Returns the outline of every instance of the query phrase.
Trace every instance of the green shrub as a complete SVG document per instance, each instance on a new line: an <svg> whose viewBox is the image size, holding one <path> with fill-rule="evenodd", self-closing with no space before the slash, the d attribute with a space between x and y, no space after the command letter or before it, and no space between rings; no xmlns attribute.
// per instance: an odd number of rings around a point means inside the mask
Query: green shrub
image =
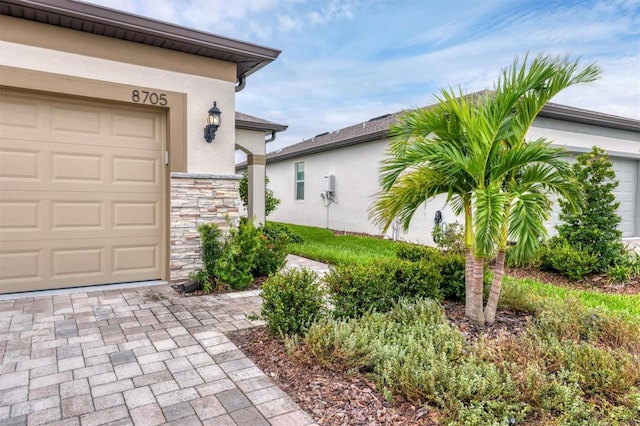
<svg viewBox="0 0 640 426"><path fill-rule="evenodd" d="M577 280L581 279L595 270L597 266L598 260L597 256L572 244L560 237L556 236L549 240L546 244L541 247L540 254L540 266L542 270L551 270L560 272L568 278L572 280Z"/></svg>
<svg viewBox="0 0 640 426"><path fill-rule="evenodd" d="M437 258L433 260L424 260L417 262L399 259L382 259L375 264L355 265L344 265L338 266L325 277L331 302L334 307L334 315L339 318L352 317L358 317L369 311L386 312L402 297L412 299L420 297L428 297L438 300L442 299L440 266Z"/></svg>
<svg viewBox="0 0 640 426"><path fill-rule="evenodd" d="M396 281L395 267L386 260L370 265L339 265L329 273L325 277L331 303L335 307L333 312L336 317L358 317L369 311L379 311L383 312L389 310L395 301L400 297L401 291L400 287Z"/></svg>
<svg viewBox="0 0 640 426"><path fill-rule="evenodd" d="M437 248L408 243L400 243L397 249L396 256L400 259L415 262L424 262L435 265L441 277L440 282L440 290L439 295L445 298L464 301L465 295L465 257L464 253L452 248L445 252Z"/></svg>
<svg viewBox="0 0 640 426"><path fill-rule="evenodd" d="M276 274L267 279L262 287L262 297L263 301L262 314L268 328L273 332L286 335L303 334L313 322L324 316L325 311L323 293L319 286L317 274L313 271L304 269L291 269L281 274Z"/></svg>
<svg viewBox="0 0 640 426"><path fill-rule="evenodd" d="M222 253L215 266L214 275L221 281L229 285L232 289L239 290L245 289L251 282L253 278L251 271L253 267L257 248L259 244L259 233L258 229L254 227L252 221L242 221L237 229L230 229L228 237L225 240Z"/></svg>
<svg viewBox="0 0 640 426"><path fill-rule="evenodd" d="M440 257L438 261L439 271L442 277L441 289L444 298L455 300L464 301L465 297L465 258L464 254L450 253L446 253Z"/></svg>
<svg viewBox="0 0 640 426"><path fill-rule="evenodd" d="M308 348L321 363L336 368L354 369L371 373L378 384L388 394L402 394L415 403L438 407L448 422L461 424L508 424L509 418L522 419L524 408L515 397L515 386L512 379L490 364L468 353L464 338L456 328L450 326L441 305L431 299L420 299L412 303L403 299L388 313L369 313L359 319L331 320L314 324L306 335L305 342ZM468 423L472 417L477 420Z"/></svg>
<svg viewBox="0 0 640 426"><path fill-rule="evenodd" d="M258 228L259 232L259 237L253 265L251 269L251 274L255 277L269 276L278 271L285 265L288 252L287 248L291 240L290 236L282 230L282 226L277 226L273 224L267 223Z"/></svg>
<svg viewBox="0 0 640 426"><path fill-rule="evenodd" d="M621 218L617 210L620 204L616 200L613 191L618 185L612 164L604 150L594 146L592 151L577 157L577 161L572 167L583 195L584 205L576 211L572 210L570 204L561 199L560 204L562 211L559 219L564 223L556 226L559 236L569 242L571 247L579 247L596 257L595 271L603 272L616 263L624 253L624 246L622 242L622 233L618 228Z"/></svg>
<svg viewBox="0 0 640 426"><path fill-rule="evenodd" d="M397 283L400 288L400 296L407 299L428 298L438 300L442 300L442 293L441 286L443 278L440 272L440 260L436 258L432 260L425 260L417 262L398 260L389 261L391 269L395 268L395 278Z"/></svg>
<svg viewBox="0 0 640 426"><path fill-rule="evenodd" d="M448 253L453 253L464 254L465 250L464 228L461 224L457 223L447 224L445 227L440 224L435 225L432 232L432 236L434 241L440 249Z"/></svg>
<svg viewBox="0 0 640 426"><path fill-rule="evenodd" d="M400 259L407 260L415 262L420 261L426 259L430 259L441 256L441 252L438 248L416 244L404 242L398 244L396 251L396 257Z"/></svg>

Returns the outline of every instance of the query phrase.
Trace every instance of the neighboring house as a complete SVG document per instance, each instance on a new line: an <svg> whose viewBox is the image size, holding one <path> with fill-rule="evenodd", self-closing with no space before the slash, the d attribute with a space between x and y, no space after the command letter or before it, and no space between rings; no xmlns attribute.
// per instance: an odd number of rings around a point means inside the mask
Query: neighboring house
<svg viewBox="0 0 640 426"><path fill-rule="evenodd" d="M264 167L265 133L272 135L286 127L235 112L235 93L245 87L246 78L277 58L281 51L88 4L67 0L0 0L0 293L122 282L184 278L199 265L199 224L212 221L226 227L225 216L236 222L239 214L238 178L234 169L236 147L251 153L259 167ZM202 137L209 112L214 103L221 112L222 122L210 144Z"/></svg>
<svg viewBox="0 0 640 426"><path fill-rule="evenodd" d="M368 209L378 189L378 168L389 143L389 129L400 113L382 116L336 131L326 133L267 155L267 173L274 195L282 201L279 207L269 216L269 220L327 228L336 230L380 235L381 231L368 220ZM556 104L548 104L535 120L528 135L530 139L544 137L576 154L590 151L594 144L603 148L610 154L620 184L616 191L622 218L621 228L625 237L640 237L640 172L640 121ZM433 245L432 234L436 212L440 211L444 223L462 222L462 218L456 217L446 203L446 197L440 196L429 201L416 212L408 232L391 228L385 236ZM546 228L553 233L553 225L558 222L557 206Z"/></svg>

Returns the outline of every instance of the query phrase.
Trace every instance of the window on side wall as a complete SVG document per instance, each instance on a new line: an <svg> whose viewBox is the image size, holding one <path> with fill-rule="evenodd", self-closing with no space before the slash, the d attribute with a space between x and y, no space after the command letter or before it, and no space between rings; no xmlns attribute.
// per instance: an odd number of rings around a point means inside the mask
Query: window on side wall
<svg viewBox="0 0 640 426"><path fill-rule="evenodd" d="M299 163L295 163L295 200L304 200L304 171L304 161Z"/></svg>

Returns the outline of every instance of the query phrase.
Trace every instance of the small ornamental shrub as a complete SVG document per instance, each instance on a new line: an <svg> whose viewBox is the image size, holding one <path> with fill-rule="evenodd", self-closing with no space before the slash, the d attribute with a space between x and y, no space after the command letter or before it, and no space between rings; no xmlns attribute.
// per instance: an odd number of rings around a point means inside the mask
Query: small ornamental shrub
<svg viewBox="0 0 640 426"><path fill-rule="evenodd" d="M577 161L573 166L574 173L583 193L584 205L577 211L573 211L568 203L561 199L560 204L562 211L559 219L564 223L557 226L558 235L569 243L573 247L579 247L598 258L593 270L600 272L604 272L624 255L624 246L622 242L622 232L617 228L622 219L618 213L619 204L613 192L619 183L616 179L612 164L604 150L594 146L592 151L577 157Z"/></svg>
<svg viewBox="0 0 640 426"><path fill-rule="evenodd" d="M541 247L540 254L540 266L542 270L548 270L557 271L564 275L571 280L579 280L597 269L598 258L595 254L583 249L579 245L575 246L560 237L554 237Z"/></svg>
<svg viewBox="0 0 640 426"><path fill-rule="evenodd" d="M426 260L418 262L414 262L403 260L397 260L389 261L391 270L395 268L395 275L396 281L400 289L400 297L411 300L418 298L430 298L438 301L442 299L442 292L441 288L442 280L442 276L440 272L440 262L437 258L433 260Z"/></svg>
<svg viewBox="0 0 640 426"><path fill-rule="evenodd" d="M441 258L437 261L442 279L441 288L442 294L444 298L455 300L464 301L465 297L465 258L464 254L448 253L441 256Z"/></svg>
<svg viewBox="0 0 640 426"><path fill-rule="evenodd" d="M269 276L279 271L286 263L287 250L288 244L292 241L287 233L281 231L279 226L266 223L259 228L259 237L253 266L250 273L255 277Z"/></svg>
<svg viewBox="0 0 640 426"><path fill-rule="evenodd" d="M381 261L376 264L366 265L339 265L324 277L328 289L330 301L334 308L333 313L337 318L358 317L369 311L377 311L384 312L389 310L393 304L400 296L400 287L396 281L395 268L386 261Z"/></svg>
<svg viewBox="0 0 640 426"><path fill-rule="evenodd" d="M317 274L313 270L304 269L291 269L281 274L275 274L265 281L262 287L262 294L263 304L261 313L270 331L284 335L300 335L305 333L309 326L325 314L325 305Z"/></svg>
<svg viewBox="0 0 640 426"><path fill-rule="evenodd" d="M465 253L464 227L460 224L456 222L446 225L438 224L434 226L432 233L433 240L439 248L448 253Z"/></svg>
<svg viewBox="0 0 640 426"><path fill-rule="evenodd" d="M396 257L400 259L407 260L415 262L426 259L430 259L441 256L441 251L435 247L431 247L418 244L408 243L399 243L396 250Z"/></svg>
<svg viewBox="0 0 640 426"><path fill-rule="evenodd" d="M438 300L442 299L440 264L437 259L416 262L400 259L384 259L374 264L356 265L342 265L337 267L325 277L329 292L331 302L334 307L334 315L339 318L354 317L359 317L369 311L386 312L401 298L413 299L426 297Z"/></svg>
<svg viewBox="0 0 640 426"><path fill-rule="evenodd" d="M222 253L215 267L215 276L235 290L243 290L250 284L253 278L251 271L253 267L257 248L259 244L259 231L253 225L252 221L242 221L237 229L230 229L228 237L225 240Z"/></svg>

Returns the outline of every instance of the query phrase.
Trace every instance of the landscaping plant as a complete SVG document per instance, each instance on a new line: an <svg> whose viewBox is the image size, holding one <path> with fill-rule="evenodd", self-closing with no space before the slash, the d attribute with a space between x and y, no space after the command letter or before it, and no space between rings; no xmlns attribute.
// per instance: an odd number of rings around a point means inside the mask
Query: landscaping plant
<svg viewBox="0 0 640 426"><path fill-rule="evenodd" d="M613 191L618 185L612 163L603 149L594 146L591 151L577 157L573 170L583 198L583 205L577 210L572 209L571 203L564 199L560 199L561 212L560 219L562 223L556 227L559 237L567 241L570 246L587 252L596 257L594 271L603 272L623 259L625 252L625 248L622 242L622 232L617 228L622 219L618 213L619 202L616 201Z"/></svg>
<svg viewBox="0 0 640 426"><path fill-rule="evenodd" d="M579 62L557 57L539 56L529 62L526 56L522 64L516 59L510 68L503 71L493 91L466 96L461 90L441 90L436 106L407 112L392 128L394 138L381 165L380 183L381 189L370 209L371 218L386 231L392 223L399 222L407 230L415 212L437 195L445 194L455 213L464 215L465 239L465 314L478 324L494 323L504 272L505 252L510 238L514 241L514 255L518 260L534 256L545 233L544 223L550 211L550 193L563 195L570 202L576 199L577 192L571 180L570 169L565 160L568 154L565 150L551 146L551 142L541 138L531 141L525 139L534 120L545 105L562 90L575 84L593 81L599 77L600 69L593 64L582 67ZM483 293L483 268L487 260L495 258L496 265L490 294L485 308Z"/></svg>
<svg viewBox="0 0 640 426"><path fill-rule="evenodd" d="M325 307L324 294L319 284L319 278L315 272L305 268L300 269L290 269L280 274L276 274L267 279L262 287L262 294L263 304L261 313L270 331L283 335L297 335L304 334L308 328L313 323L325 315Z"/></svg>
<svg viewBox="0 0 640 426"><path fill-rule="evenodd" d="M256 228L250 220L242 219L238 228L231 228L225 237L217 224L205 224L198 227L201 237L201 256L204 266L189 277L201 285L204 292L219 291L229 288L236 290L243 290L250 284L255 277L271 275L281 269L285 264L288 244L294 240L300 239L282 225L276 225L266 224Z"/></svg>

